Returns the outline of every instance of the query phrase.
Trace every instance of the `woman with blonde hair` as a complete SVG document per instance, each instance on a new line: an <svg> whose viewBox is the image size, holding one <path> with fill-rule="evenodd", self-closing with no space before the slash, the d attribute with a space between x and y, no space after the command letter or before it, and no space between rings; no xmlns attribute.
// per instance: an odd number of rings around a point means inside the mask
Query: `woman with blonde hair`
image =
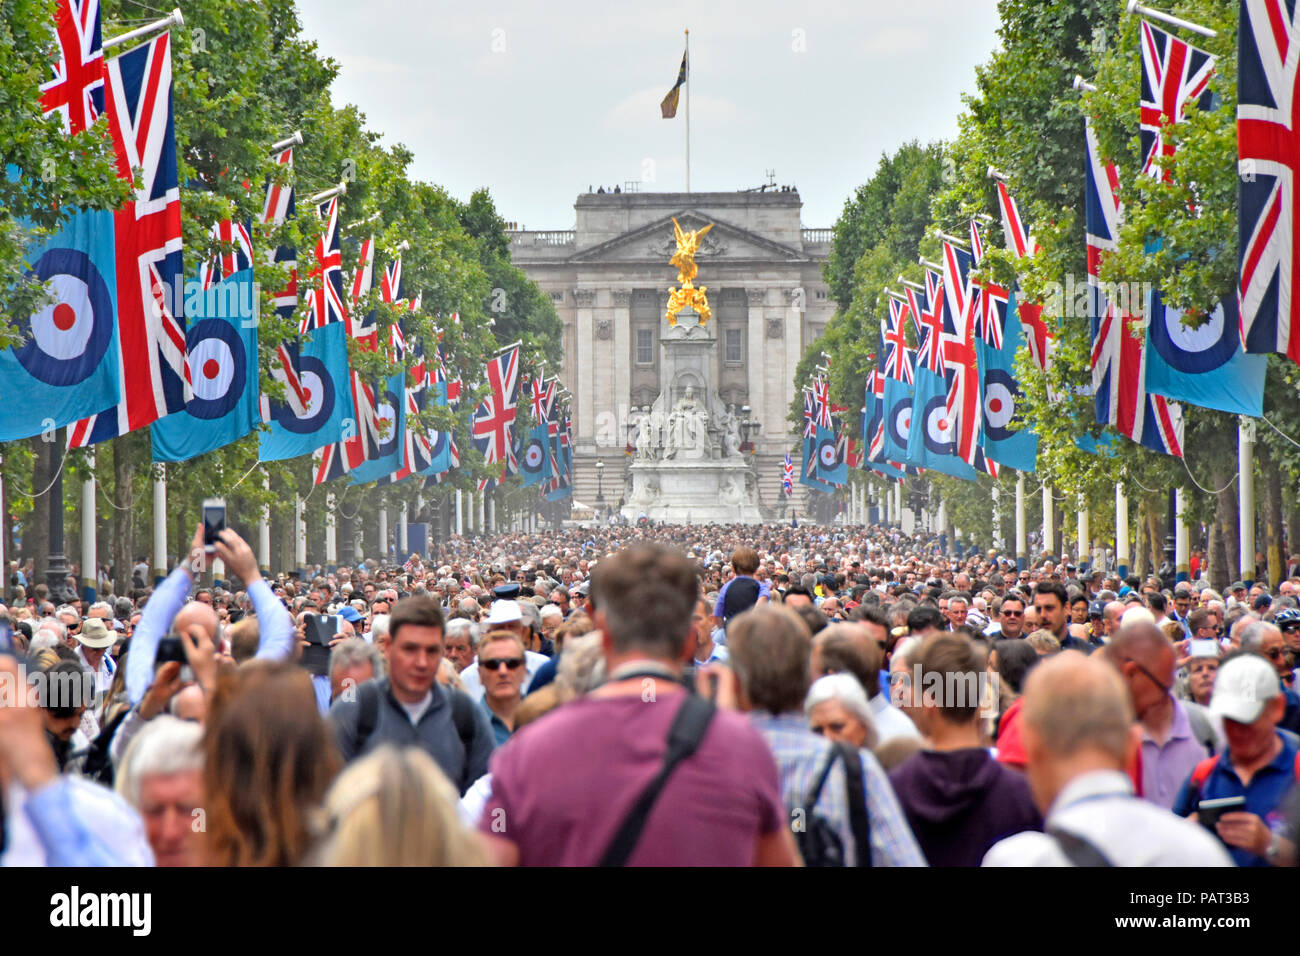
<svg viewBox="0 0 1300 956"><path fill-rule="evenodd" d="M338 778L325 798L324 813L326 832L315 862L325 866L487 866L488 860L476 834L464 826L458 813L459 794L425 750L385 745L350 765Z"/></svg>
<svg viewBox="0 0 1300 956"><path fill-rule="evenodd" d="M301 864L311 844L309 815L318 807L342 763L333 734L319 713L314 688L307 672L287 662L254 660L222 678L209 708L206 730L204 783L208 801L209 864L219 866L281 866Z"/></svg>

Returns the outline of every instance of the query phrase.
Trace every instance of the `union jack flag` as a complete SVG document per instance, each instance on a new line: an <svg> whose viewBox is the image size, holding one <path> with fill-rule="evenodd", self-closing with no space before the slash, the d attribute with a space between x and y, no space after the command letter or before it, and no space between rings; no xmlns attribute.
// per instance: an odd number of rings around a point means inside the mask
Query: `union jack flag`
<svg viewBox="0 0 1300 956"><path fill-rule="evenodd" d="M372 351L378 351L378 324L376 311L372 310L362 312L360 304L362 298L370 293L373 287L374 253L374 243L372 235L362 242L357 265L350 288L349 311L346 321L349 336L359 340ZM401 279L400 259L396 261L396 271L391 277L387 269L381 280L381 300L396 303ZM385 289L392 298L384 299Z"/></svg>
<svg viewBox="0 0 1300 956"><path fill-rule="evenodd" d="M1180 405L1145 391L1145 335L1135 334L1134 318L1107 299L1100 282L1100 267L1106 254L1116 249L1122 214L1117 170L1113 163L1103 163L1091 122L1085 119L1087 264L1092 338L1091 364L1097 423L1112 425L1122 434L1155 451L1182 457L1183 417Z"/></svg>
<svg viewBox="0 0 1300 956"><path fill-rule="evenodd" d="M954 424L956 439L956 456L974 467L979 456L978 440L982 418L982 407L975 341L976 314L979 308L978 291L971 281L972 256L949 242L943 242L944 288L949 291L946 300L945 328L952 326L945 343L945 360L948 384L947 407L949 418Z"/></svg>
<svg viewBox="0 0 1300 956"><path fill-rule="evenodd" d="M422 427L414 427L411 422L416 422L426 406L428 375L423 353L417 343L411 350L414 362L405 391L404 404L408 421L405 436L402 467L388 477L378 480L376 484L392 484L425 470L433 463L433 447L427 431Z"/></svg>
<svg viewBox="0 0 1300 956"><path fill-rule="evenodd" d="M905 289L918 340L917 365L937 374L944 374L944 361L942 303L942 277L931 270L926 270L926 287L923 298L917 291L909 287Z"/></svg>
<svg viewBox="0 0 1300 956"><path fill-rule="evenodd" d="M376 388L364 381L356 371L350 371L351 392L358 419L354 436L329 445L313 453L316 469L314 484L318 485L344 475L367 461L377 457L378 445L380 440Z"/></svg>
<svg viewBox="0 0 1300 956"><path fill-rule="evenodd" d="M1300 126L1293 118L1300 103L1300 5L1282 0L1242 0L1238 36L1238 99L1237 130L1239 165L1239 299L1242 342L1247 353L1279 352L1300 363L1300 302L1293 293L1297 283L1297 257L1294 239L1297 171L1300 166Z"/></svg>
<svg viewBox="0 0 1300 956"><path fill-rule="evenodd" d="M815 419L818 426L828 428L832 427L832 404L830 399L828 382L819 377L814 382Z"/></svg>
<svg viewBox="0 0 1300 956"><path fill-rule="evenodd" d="M803 388L804 404L804 438L816 437L816 415L814 399L812 390L808 388Z"/></svg>
<svg viewBox="0 0 1300 956"><path fill-rule="evenodd" d="M309 403L298 369L298 341L280 342L270 367L270 374L284 385L285 403L296 417L304 416ZM290 245L282 245L269 252L267 258L272 265L285 267L290 271L286 286L273 296L275 310L280 318L289 319L296 313L298 305L296 248ZM273 178L268 183L261 220L265 225L280 226L296 213L293 185L280 185ZM293 151L291 146L277 155L276 163L293 169ZM267 423L271 421L271 405L269 396L264 394L259 397L263 421Z"/></svg>
<svg viewBox="0 0 1300 956"><path fill-rule="evenodd" d="M511 445L511 426L515 420L519 375L519 350L517 346L500 354L487 363L486 372L489 393L476 408L471 425L471 434L475 444L483 454L487 463L505 462Z"/></svg>
<svg viewBox="0 0 1300 956"><path fill-rule="evenodd" d="M784 456L783 466L782 483L783 493L788 496L793 495L794 473L794 467L792 461L788 452Z"/></svg>
<svg viewBox="0 0 1300 956"><path fill-rule="evenodd" d="M1168 169L1162 169L1160 164L1175 154L1176 146L1169 134L1168 128L1181 121L1192 103L1208 110L1212 96L1208 86L1215 71L1215 57L1184 42L1144 20L1141 24L1142 79L1140 136L1143 159L1142 173L1168 181L1171 175Z"/></svg>
<svg viewBox="0 0 1300 956"><path fill-rule="evenodd" d="M315 249L315 264L308 277L320 279L320 288L312 289L308 299L308 308L300 324L300 332L305 333L314 328L321 328L333 322L348 322L349 314L343 302L342 273L342 262L339 241L339 203L337 196L318 206L318 215L324 227Z"/></svg>
<svg viewBox="0 0 1300 956"><path fill-rule="evenodd" d="M1054 335L1042 317L1043 307L1041 303L1022 301L1018 303L1018 314L1031 357L1040 369L1047 369ZM1005 183L999 180L997 184L999 204L1007 248L1020 259L1037 252L1038 248L1030 235L1014 199L1010 194Z"/></svg>
<svg viewBox="0 0 1300 956"><path fill-rule="evenodd" d="M247 224L226 219L215 224L210 232L213 241L222 244L223 250L212 259L200 266L200 283L205 290L243 270L252 267L252 240Z"/></svg>
<svg viewBox="0 0 1300 956"><path fill-rule="evenodd" d="M867 436L869 461L883 461L884 431L883 402L885 391L885 376L876 368L871 374L871 394L874 400L876 411L872 418L875 427Z"/></svg>
<svg viewBox="0 0 1300 956"><path fill-rule="evenodd" d="M120 363L123 400L119 405L75 424L68 433L71 447L84 447L146 426L162 417L182 410L192 394L183 317L183 297L175 293L183 278L181 212L173 120L170 33L165 33L107 62L107 109L119 176L135 185L134 197L114 214ZM132 173L137 167L142 171L138 181Z"/></svg>
<svg viewBox="0 0 1300 956"><path fill-rule="evenodd" d="M40 86L42 114L59 113L66 132L73 136L92 126L105 107L105 63L103 58L99 0L58 0L55 14L54 31L59 48L59 57L52 65L53 78Z"/></svg>
<svg viewBox="0 0 1300 956"><path fill-rule="evenodd" d="M298 303L296 248L290 245L283 245L268 253L268 260L271 264L288 268L289 276L286 286L273 296L275 309L281 318L288 319L297 311ZM292 185L281 186L272 179L268 184L261 220L266 225L279 226L296 214L294 189ZM291 146L276 157L277 164L293 168L293 150Z"/></svg>
<svg viewBox="0 0 1300 956"><path fill-rule="evenodd" d="M881 326L884 342L884 375L889 378L909 384L913 384L914 380L911 351L907 345L905 330L908 309L892 297L889 301L889 320Z"/></svg>

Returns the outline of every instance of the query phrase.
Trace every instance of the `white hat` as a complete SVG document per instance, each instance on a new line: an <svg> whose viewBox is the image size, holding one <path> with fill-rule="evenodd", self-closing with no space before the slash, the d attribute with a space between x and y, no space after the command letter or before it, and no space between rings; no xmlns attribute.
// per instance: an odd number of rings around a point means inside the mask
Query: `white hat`
<svg viewBox="0 0 1300 956"><path fill-rule="evenodd" d="M1268 703L1282 692L1276 668L1266 659L1253 654L1246 654L1228 661L1219 668L1209 708L1212 714L1245 724L1253 723L1260 717Z"/></svg>
<svg viewBox="0 0 1300 956"><path fill-rule="evenodd" d="M108 630L108 627L102 619L96 618L89 618L82 625L81 632L75 635L76 639L83 645L92 649L104 649L112 646L116 641L116 635Z"/></svg>
<svg viewBox="0 0 1300 956"><path fill-rule="evenodd" d="M512 600L498 600L491 604L490 612L486 622L487 626L520 622L522 617L518 604Z"/></svg>

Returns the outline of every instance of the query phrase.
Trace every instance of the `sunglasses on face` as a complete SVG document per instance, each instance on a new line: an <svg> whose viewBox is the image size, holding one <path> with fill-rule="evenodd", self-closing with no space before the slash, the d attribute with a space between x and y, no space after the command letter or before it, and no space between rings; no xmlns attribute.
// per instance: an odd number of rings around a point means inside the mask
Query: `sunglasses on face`
<svg viewBox="0 0 1300 956"><path fill-rule="evenodd" d="M481 661L481 666L490 671L498 671L504 665L508 670L512 671L516 670L524 664L523 658L510 658L506 659L492 659Z"/></svg>
<svg viewBox="0 0 1300 956"><path fill-rule="evenodd" d="M1300 631L1300 622L1295 622L1293 623L1288 623L1279 629L1284 633L1292 633Z"/></svg>
<svg viewBox="0 0 1300 956"><path fill-rule="evenodd" d="M1271 660L1278 660L1282 658L1284 651L1280 648L1274 647L1263 652L1265 657Z"/></svg>
<svg viewBox="0 0 1300 956"><path fill-rule="evenodd" d="M1021 617L1025 614L1023 610L1017 610L1005 609L1001 612L1003 616L1016 617Z"/></svg>

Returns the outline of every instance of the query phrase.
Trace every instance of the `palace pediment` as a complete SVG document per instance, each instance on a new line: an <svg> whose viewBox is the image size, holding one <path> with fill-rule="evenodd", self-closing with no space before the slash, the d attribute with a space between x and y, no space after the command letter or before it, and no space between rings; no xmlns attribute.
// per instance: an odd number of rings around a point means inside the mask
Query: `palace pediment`
<svg viewBox="0 0 1300 956"><path fill-rule="evenodd" d="M688 208L602 243L584 249L568 257L568 262L585 264L608 263L668 263L676 248L673 226L674 215L684 231L700 229L712 222L714 227L703 239L696 258L703 270L708 262L777 262L800 263L812 260L803 250L771 240L754 232L696 210Z"/></svg>

